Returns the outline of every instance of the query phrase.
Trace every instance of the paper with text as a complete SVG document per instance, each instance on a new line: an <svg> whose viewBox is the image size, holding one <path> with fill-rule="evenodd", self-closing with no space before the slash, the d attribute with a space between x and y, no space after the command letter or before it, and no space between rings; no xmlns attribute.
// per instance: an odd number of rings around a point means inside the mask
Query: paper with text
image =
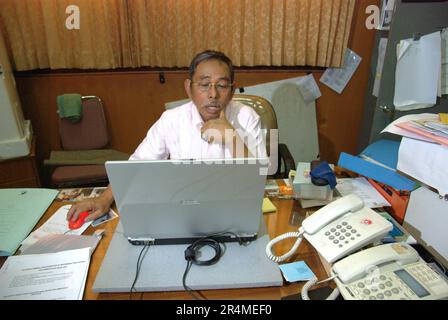
<svg viewBox="0 0 448 320"><path fill-rule="evenodd" d="M72 205L65 205L60 208L40 227L36 230L31 233L22 243L21 251L25 249L36 242L40 239L47 235L52 234L65 234L80 235L89 227L92 222L87 222L82 225L79 229L72 230L68 228L68 222L66 219L67 214Z"/></svg>
<svg viewBox="0 0 448 320"><path fill-rule="evenodd" d="M356 178L342 178L337 180L337 185L336 187L340 194L343 196L353 193L359 196L364 202L365 206L372 208L378 208L391 205L364 177L358 177Z"/></svg>
<svg viewBox="0 0 448 320"><path fill-rule="evenodd" d="M320 79L320 81L338 93L341 94L345 88L360 64L362 59L360 56L353 51L347 48L345 54L344 59L344 63L342 68L328 68L324 73Z"/></svg>
<svg viewBox="0 0 448 320"><path fill-rule="evenodd" d="M0 270L0 300L78 300L82 299L90 260L90 255L89 248L75 250L63 251L55 253L43 254L22 255L9 257Z"/></svg>

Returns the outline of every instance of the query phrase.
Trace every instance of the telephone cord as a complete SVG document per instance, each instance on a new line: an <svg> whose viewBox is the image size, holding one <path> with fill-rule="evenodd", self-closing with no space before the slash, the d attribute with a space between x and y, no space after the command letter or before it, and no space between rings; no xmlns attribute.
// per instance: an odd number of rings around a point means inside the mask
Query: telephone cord
<svg viewBox="0 0 448 320"><path fill-rule="evenodd" d="M307 282L305 284L302 288L301 293L302 300L311 300L308 295L308 290L317 283L320 283L332 280L334 276L327 279L318 282L318 278L314 277ZM339 296L340 292L338 288L335 288L332 292L325 300L334 300Z"/></svg>
<svg viewBox="0 0 448 320"><path fill-rule="evenodd" d="M277 263L282 262L291 257L298 248L303 238L302 236L304 232L303 228L299 228L299 232L289 232L279 236L273 239L267 244L266 249L266 254L269 259ZM273 255L272 248L276 243L286 239L288 238L298 238L291 249L286 253L280 256Z"/></svg>

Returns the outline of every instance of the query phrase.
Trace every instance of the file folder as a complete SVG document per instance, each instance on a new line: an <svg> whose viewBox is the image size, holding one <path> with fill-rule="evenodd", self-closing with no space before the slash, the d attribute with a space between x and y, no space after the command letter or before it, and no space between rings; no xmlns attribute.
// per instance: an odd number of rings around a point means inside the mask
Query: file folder
<svg viewBox="0 0 448 320"><path fill-rule="evenodd" d="M401 175L396 172L378 165L362 159L356 156L341 152L338 163L338 167L339 166L379 182L383 183L396 189L400 191L410 191L416 188L417 184L413 181Z"/></svg>

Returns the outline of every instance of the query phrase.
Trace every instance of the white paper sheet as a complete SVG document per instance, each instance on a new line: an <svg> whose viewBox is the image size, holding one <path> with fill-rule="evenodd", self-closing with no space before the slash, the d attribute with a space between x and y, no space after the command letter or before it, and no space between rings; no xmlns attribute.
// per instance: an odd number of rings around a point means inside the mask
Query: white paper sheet
<svg viewBox="0 0 448 320"><path fill-rule="evenodd" d="M87 222L82 225L79 229L72 230L68 228L68 222L66 219L67 214L72 205L64 205L55 212L52 217L47 220L43 225L29 235L22 243L21 251L25 249L36 242L40 239L49 234L66 234L79 235L83 233L90 225L92 221Z"/></svg>
<svg viewBox="0 0 448 320"><path fill-rule="evenodd" d="M391 25L394 10L395 0L382 0L382 4L381 11L380 21L379 25L377 29L380 30L389 30L390 28L390 23Z"/></svg>
<svg viewBox="0 0 448 320"><path fill-rule="evenodd" d="M413 120L429 119L438 120L439 118L437 114L429 113L424 113L420 114L414 114L403 116L389 124L386 128L381 131L381 133L387 132L405 137L407 137L424 141L430 142L434 141L417 134L416 134L404 129L397 127L396 124Z"/></svg>
<svg viewBox="0 0 448 320"><path fill-rule="evenodd" d="M394 103L396 110L401 111L411 110L431 107L436 105L441 67L441 37L440 32L436 32L423 36L418 40L408 39L402 40L397 46L397 61L395 77L395 86Z"/></svg>
<svg viewBox="0 0 448 320"><path fill-rule="evenodd" d="M444 28L441 33L442 43L442 63L441 82L441 94L444 95L448 94L448 28Z"/></svg>
<svg viewBox="0 0 448 320"><path fill-rule="evenodd" d="M316 82L312 74L311 74L304 77L300 77L297 81L300 93L301 93L304 100L306 104L313 102L317 99L322 95Z"/></svg>
<svg viewBox="0 0 448 320"><path fill-rule="evenodd" d="M362 58L353 51L347 48L345 54L344 59L344 63L342 68L327 68L326 70L320 79L320 81L338 93L341 94L357 69L362 59Z"/></svg>
<svg viewBox="0 0 448 320"><path fill-rule="evenodd" d="M7 259L0 271L0 300L6 300L10 299L17 300L78 300L82 299L90 260L89 248L75 250L63 251L56 253L12 256Z"/></svg>
<svg viewBox="0 0 448 320"><path fill-rule="evenodd" d="M372 208L378 208L391 205L364 177L359 177L357 178L342 178L337 180L337 184L336 188L341 195L344 196L353 193L359 196L364 202L365 206Z"/></svg>
<svg viewBox="0 0 448 320"><path fill-rule="evenodd" d="M400 145L397 169L418 180L438 190L440 195L444 195L448 194L448 168L447 164L448 156L448 147L442 146L437 144L425 142L413 139L403 138Z"/></svg>
<svg viewBox="0 0 448 320"><path fill-rule="evenodd" d="M382 73L386 51L388 40L388 38L381 38L379 42L378 49L378 54L377 65L374 83L373 90L372 94L377 97L378 97L379 93L382 74Z"/></svg>

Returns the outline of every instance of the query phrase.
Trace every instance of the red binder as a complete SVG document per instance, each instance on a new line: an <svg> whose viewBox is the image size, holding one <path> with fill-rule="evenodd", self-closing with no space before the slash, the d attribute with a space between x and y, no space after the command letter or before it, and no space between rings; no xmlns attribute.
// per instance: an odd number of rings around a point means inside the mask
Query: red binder
<svg viewBox="0 0 448 320"><path fill-rule="evenodd" d="M408 203L409 202L410 192L406 191L399 191L389 186L379 182L373 180L367 177L368 182L391 204L391 207L385 207L385 209L398 223L402 224L405 216Z"/></svg>

